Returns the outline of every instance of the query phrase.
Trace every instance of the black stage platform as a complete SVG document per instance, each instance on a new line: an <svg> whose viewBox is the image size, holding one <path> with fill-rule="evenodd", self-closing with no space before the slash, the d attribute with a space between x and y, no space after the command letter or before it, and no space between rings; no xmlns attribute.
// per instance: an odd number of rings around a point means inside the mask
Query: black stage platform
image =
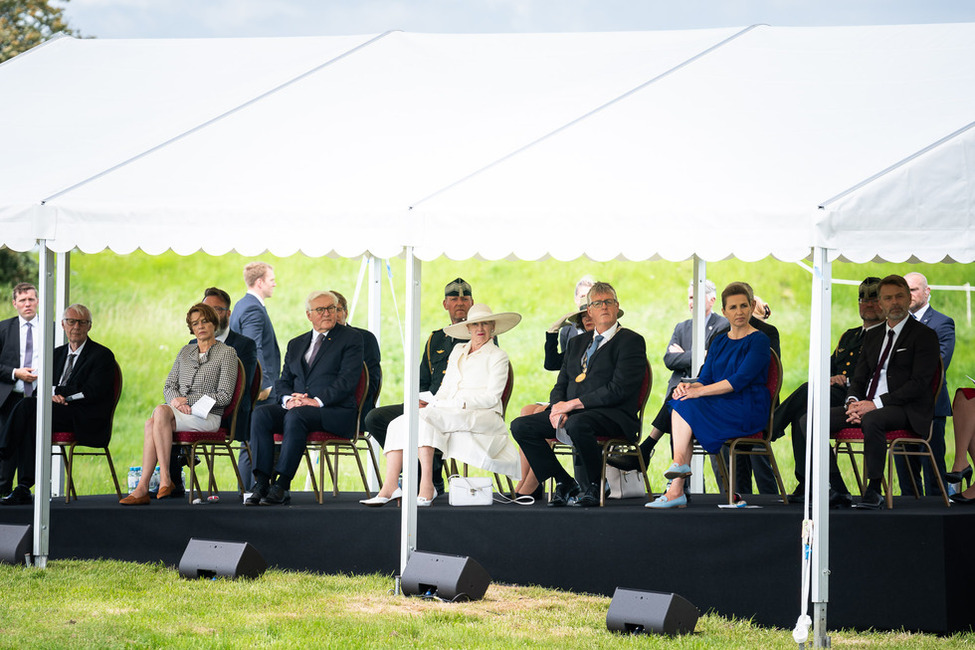
<svg viewBox="0 0 975 650"><path fill-rule="evenodd" d="M661 512L644 510L641 500L612 501L605 509L547 508L543 505L452 508L443 497L418 513L418 546L421 550L471 556L485 567L495 582L538 585L611 596L617 586L679 593L700 609L791 630L799 613L801 506L782 506L772 497L748 496L749 503L766 506L754 509L719 510L717 495L697 496L687 509ZM225 492L220 503L190 506L185 499L157 501L146 507L121 507L113 496L86 496L70 504L52 502L51 558L105 558L176 565L190 537L250 542L272 566L328 573L398 572L400 511L394 504L371 510L357 504L360 493L345 493L318 506L310 493L294 493L291 506L245 508L235 496ZM975 507L944 507L938 499L896 498L893 512L831 511L829 627L950 633L975 628L975 563L969 555L975 539ZM0 523L31 523L33 509L26 507L0 507Z"/></svg>

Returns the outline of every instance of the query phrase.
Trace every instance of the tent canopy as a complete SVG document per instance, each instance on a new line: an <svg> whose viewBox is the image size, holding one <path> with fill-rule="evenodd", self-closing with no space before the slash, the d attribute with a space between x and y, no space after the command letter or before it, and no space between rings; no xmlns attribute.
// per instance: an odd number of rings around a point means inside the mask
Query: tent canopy
<svg viewBox="0 0 975 650"><path fill-rule="evenodd" d="M0 126L10 154L0 159L0 243L23 250L44 237L55 251L193 251L357 256L366 252L389 257L412 245L422 260L439 257L644 259L805 258L817 244L848 260L973 261L972 131L975 109L975 24L791 29L768 27L637 33L446 35L400 33L323 38L176 40L56 40L0 66L0 93L18 100L0 105ZM488 220L478 239L456 237L458 230ZM222 233L220 238L191 235L203 224Z"/></svg>

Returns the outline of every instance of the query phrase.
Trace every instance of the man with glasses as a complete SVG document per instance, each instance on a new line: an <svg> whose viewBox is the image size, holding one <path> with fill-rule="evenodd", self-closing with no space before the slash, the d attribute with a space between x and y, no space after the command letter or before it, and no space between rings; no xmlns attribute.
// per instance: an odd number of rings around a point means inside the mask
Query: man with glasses
<svg viewBox="0 0 975 650"><path fill-rule="evenodd" d="M322 430L351 439L356 431L356 407L354 394L363 369L363 338L350 328L337 322L338 298L330 291L315 291L310 294L306 302L306 315L312 326L312 330L289 341L281 374L274 386L275 401L255 410L252 418L250 439L253 464L254 486L244 505L282 505L290 502L290 486L301 460L309 432ZM273 436L275 432L284 433L278 460L274 461L275 444Z"/></svg>
<svg viewBox="0 0 975 650"><path fill-rule="evenodd" d="M114 377L115 359L111 350L89 338L92 322L91 312L82 304L73 304L65 310L61 323L68 342L54 350L53 362L52 431L74 432L79 444L91 447L106 447L109 443L112 431L112 412L114 404ZM4 505L26 505L32 502L30 488L34 486L35 464L36 396L30 395L20 400L12 410L0 435L0 458L4 459L0 467L0 483L11 484L16 468L18 483L16 488L0 502Z"/></svg>
<svg viewBox="0 0 975 650"><path fill-rule="evenodd" d="M595 324L594 330L574 337L569 341L556 384L550 395L550 406L545 411L516 418L510 426L540 484L552 476L556 482L556 489L548 506L565 506L575 496L574 505L581 507L598 506L600 501L601 449L596 437L610 436L635 440L640 428L638 418L640 390L647 363L645 341L641 335L620 326L618 320L623 314L614 288L606 282L596 282L589 291L587 312ZM583 489L561 465L547 441L556 438L575 447L588 476L588 485Z"/></svg>
<svg viewBox="0 0 975 650"><path fill-rule="evenodd" d="M878 302L880 278L871 276L864 279L858 287L858 307L862 325L847 330L841 337L830 359L830 407L842 406L856 367L865 334L883 322L883 315ZM773 440L783 435L787 426L792 426L792 443L795 462L795 476L799 484L792 496L801 498L804 493L805 473L805 450L806 444L805 427L808 399L808 384L804 383L782 402L775 412L773 423ZM839 493L831 493L831 506L842 507L850 504L849 496Z"/></svg>

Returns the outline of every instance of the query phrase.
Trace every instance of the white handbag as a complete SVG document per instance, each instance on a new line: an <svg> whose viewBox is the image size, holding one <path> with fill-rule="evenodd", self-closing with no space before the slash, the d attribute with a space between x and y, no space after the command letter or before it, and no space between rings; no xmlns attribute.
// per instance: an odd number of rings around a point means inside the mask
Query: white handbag
<svg viewBox="0 0 975 650"><path fill-rule="evenodd" d="M624 472L611 466L606 466L606 480L610 487L610 493L609 498L618 499L641 497L646 495L644 483L638 470Z"/></svg>
<svg viewBox="0 0 975 650"><path fill-rule="evenodd" d="M493 502L493 480L489 477L465 477L453 474L449 479L449 504L453 506L490 506Z"/></svg>

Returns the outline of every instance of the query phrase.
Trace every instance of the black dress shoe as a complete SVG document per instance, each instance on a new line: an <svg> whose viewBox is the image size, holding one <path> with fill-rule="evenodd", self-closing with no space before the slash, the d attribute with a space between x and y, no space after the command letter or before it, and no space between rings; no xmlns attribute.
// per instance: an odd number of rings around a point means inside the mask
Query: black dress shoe
<svg viewBox="0 0 975 650"><path fill-rule="evenodd" d="M577 499L570 504L572 507L597 507L601 504L598 495L598 488L592 487L591 488L581 492Z"/></svg>
<svg viewBox="0 0 975 650"><path fill-rule="evenodd" d="M278 484L270 485L266 495L260 501L260 505L284 505L291 502L290 492Z"/></svg>
<svg viewBox="0 0 975 650"><path fill-rule="evenodd" d="M607 465L625 472L630 471L639 470L639 465L635 456L611 456L607 458Z"/></svg>
<svg viewBox="0 0 975 650"><path fill-rule="evenodd" d="M849 493L839 492L831 488L830 487L829 496L829 507L833 509L842 508L849 508L852 504L852 499Z"/></svg>
<svg viewBox="0 0 975 650"><path fill-rule="evenodd" d="M268 495L269 491L269 486L266 482L262 484L255 484L251 493L244 502L244 506L256 506L261 504L262 499Z"/></svg>
<svg viewBox="0 0 975 650"><path fill-rule="evenodd" d="M562 507L568 505L568 500L580 493L580 488L574 480L566 483L557 483L551 499L547 505L550 507Z"/></svg>
<svg viewBox="0 0 975 650"><path fill-rule="evenodd" d="M9 495L0 500L0 504L5 506L12 505L28 505L32 504L32 495L29 489L23 486L18 485Z"/></svg>
<svg viewBox="0 0 975 650"><path fill-rule="evenodd" d="M880 509L886 504L883 495L877 490L868 488L864 493L859 502L853 506L854 509L871 510L876 510Z"/></svg>
<svg viewBox="0 0 975 650"><path fill-rule="evenodd" d="M975 498L970 498L966 497L959 493L957 494L950 495L949 499L953 503L960 505L975 505Z"/></svg>

